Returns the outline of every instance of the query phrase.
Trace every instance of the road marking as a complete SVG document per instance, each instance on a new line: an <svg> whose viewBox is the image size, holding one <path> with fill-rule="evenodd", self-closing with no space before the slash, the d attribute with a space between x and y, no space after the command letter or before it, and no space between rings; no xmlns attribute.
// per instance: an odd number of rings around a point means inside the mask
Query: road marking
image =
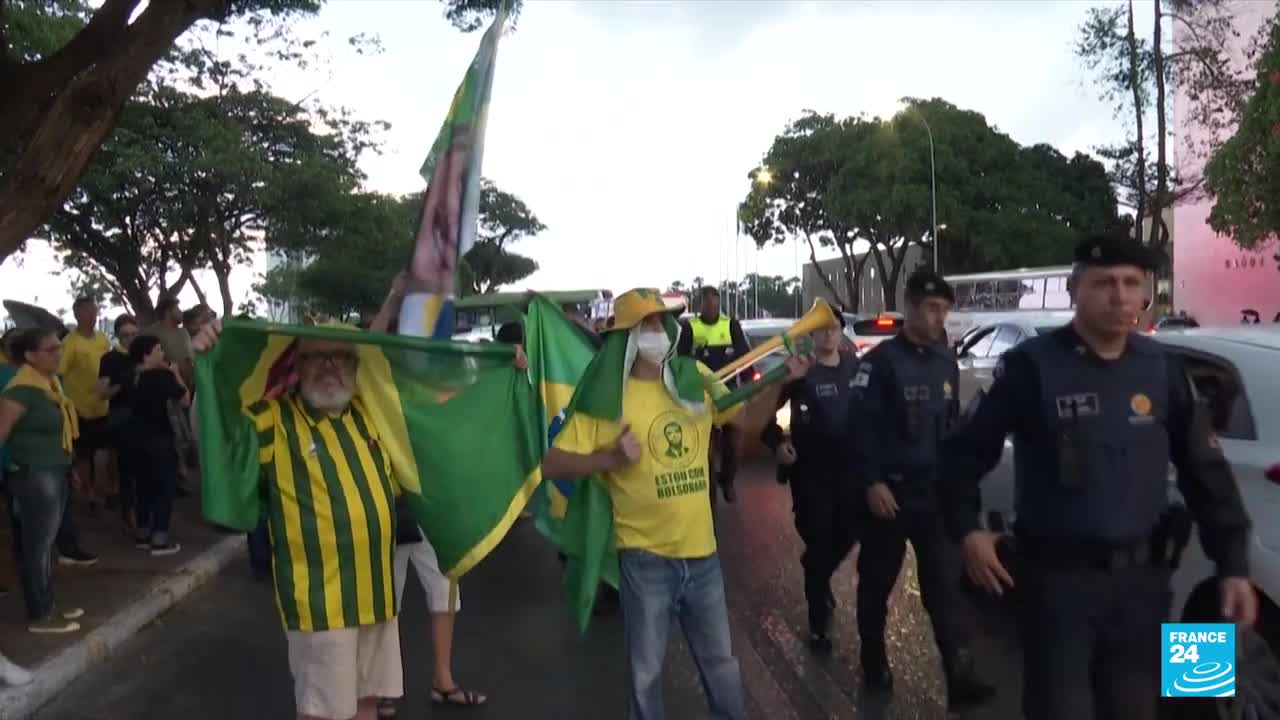
<svg viewBox="0 0 1280 720"><path fill-rule="evenodd" d="M730 611L731 634L738 640L735 650L740 663L744 686L763 712L764 717L781 720L799 720L796 709L756 651L751 641L751 636Z"/></svg>
<svg viewBox="0 0 1280 720"><path fill-rule="evenodd" d="M762 627L765 633L781 652L793 671L805 684L826 717L832 720L856 720L857 716L851 698L835 681L828 672L810 659L807 648L790 628L784 618L774 612L765 612L762 618Z"/></svg>

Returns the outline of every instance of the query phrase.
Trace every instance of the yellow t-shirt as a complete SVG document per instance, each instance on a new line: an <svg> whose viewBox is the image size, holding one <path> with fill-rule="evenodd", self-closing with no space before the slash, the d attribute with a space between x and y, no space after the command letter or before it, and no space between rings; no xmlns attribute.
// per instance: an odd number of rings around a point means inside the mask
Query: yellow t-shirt
<svg viewBox="0 0 1280 720"><path fill-rule="evenodd" d="M620 435L622 426L628 424L642 446L639 462L605 476L613 507L616 545L619 549L641 549L668 558L698 558L710 556L717 550L709 496L710 478L708 444L713 425L720 426L731 420L741 406L716 414L711 399L726 390L718 382L707 395L707 411L695 418L673 400L661 382L629 378L625 388L621 423L575 414L556 437L554 446L567 452L586 454L611 447Z"/></svg>
<svg viewBox="0 0 1280 720"><path fill-rule="evenodd" d="M97 392L101 359L110 349L108 338L102 332L96 332L91 339L74 330L63 339L63 348L59 373L62 377L65 392L72 401L79 416L85 419L101 418L107 415L109 404L108 400L99 396Z"/></svg>

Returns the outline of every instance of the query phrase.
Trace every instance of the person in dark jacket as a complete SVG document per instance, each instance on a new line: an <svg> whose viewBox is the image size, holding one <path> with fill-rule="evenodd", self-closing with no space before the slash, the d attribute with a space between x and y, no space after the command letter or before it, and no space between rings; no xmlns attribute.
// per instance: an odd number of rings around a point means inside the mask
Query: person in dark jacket
<svg viewBox="0 0 1280 720"><path fill-rule="evenodd" d="M853 382L859 363L854 354L840 352L844 319L838 315L841 327L815 332L816 358L805 377L785 385L778 406L790 401L791 422L788 436L776 421L765 427L760 440L773 451L791 489L796 530L805 544L801 562L804 572L811 645L818 650L827 651L833 648L828 632L835 601L830 579L855 545L860 486L853 479L848 450Z"/></svg>
<svg viewBox="0 0 1280 720"><path fill-rule="evenodd" d="M1198 401L1181 361L1160 343L1133 330L1151 274L1162 258L1128 238L1101 236L1078 245L1069 287L1076 308L1071 324L1021 343L1003 354L990 390L967 423L945 441L940 485L943 513L952 536L961 542L967 574L976 585L998 596L1017 586L1023 654L1023 713L1034 720L1065 720L1086 717L1154 720L1161 695L1160 633L1168 615L1172 568L1191 533L1188 512L1195 520L1203 550L1216 563L1222 620L1248 627L1257 618L1258 600L1249 576L1250 523L1230 467L1216 439L1210 409ZM979 525L980 480L998 464L1010 435L1014 445L1015 552L998 552L1010 546ZM1168 469L1172 462L1186 507L1169 505Z"/></svg>
<svg viewBox="0 0 1280 720"><path fill-rule="evenodd" d="M940 517L936 490L943 437L958 419L958 369L954 355L943 343L946 316L955 297L947 281L930 272L918 272L906 280L907 308L902 333L879 344L865 356L853 381L855 424L852 440L854 475L863 486L868 509L858 564L858 621L863 675L869 688L888 692L893 680L884 638L888 599L899 574L908 540L915 553L922 601L930 617L946 680L948 709L962 711L991 702L996 689L977 678L964 622L957 622L959 569Z"/></svg>
<svg viewBox="0 0 1280 720"><path fill-rule="evenodd" d="M173 404L189 407L190 393L183 383L179 370L168 362L159 339L146 334L135 339L130 346L130 356L138 368L137 382L131 393L131 403L136 435L145 467L139 478L136 539L138 548L148 550L153 556L170 555L178 552L181 546L170 539L170 522L179 479L179 460L171 414Z"/></svg>

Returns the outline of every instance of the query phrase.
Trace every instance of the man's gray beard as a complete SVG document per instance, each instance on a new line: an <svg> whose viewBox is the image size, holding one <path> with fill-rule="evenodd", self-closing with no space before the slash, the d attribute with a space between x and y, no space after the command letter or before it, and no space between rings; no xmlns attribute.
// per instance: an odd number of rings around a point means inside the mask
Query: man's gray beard
<svg viewBox="0 0 1280 720"><path fill-rule="evenodd" d="M304 400L314 409L324 412L342 412L349 406L354 394L354 389L344 387L331 391L321 391L304 386L300 389Z"/></svg>

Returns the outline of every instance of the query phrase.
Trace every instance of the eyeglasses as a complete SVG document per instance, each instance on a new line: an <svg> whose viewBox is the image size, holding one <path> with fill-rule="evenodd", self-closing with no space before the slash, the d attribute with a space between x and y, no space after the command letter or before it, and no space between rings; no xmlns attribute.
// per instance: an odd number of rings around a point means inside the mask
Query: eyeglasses
<svg viewBox="0 0 1280 720"><path fill-rule="evenodd" d="M358 359L354 354L339 352L331 353L307 353L299 355L299 360L303 363L315 363L323 366L328 365L340 370L353 371L358 367Z"/></svg>

